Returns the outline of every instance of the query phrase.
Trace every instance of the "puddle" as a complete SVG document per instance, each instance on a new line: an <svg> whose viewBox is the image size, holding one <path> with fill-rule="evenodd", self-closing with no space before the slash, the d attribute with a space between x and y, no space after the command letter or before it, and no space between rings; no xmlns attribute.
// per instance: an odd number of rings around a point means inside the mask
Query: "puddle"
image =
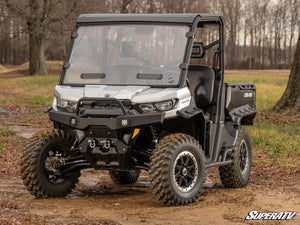
<svg viewBox="0 0 300 225"><path fill-rule="evenodd" d="M9 126L10 129L16 132L17 135L22 137L25 138L30 138L37 132L42 130L42 128L31 128L27 126Z"/></svg>
<svg viewBox="0 0 300 225"><path fill-rule="evenodd" d="M101 183L101 179L97 177L89 177L83 176L79 178L79 181L83 184L88 187L92 187L96 186L100 181Z"/></svg>
<svg viewBox="0 0 300 225"><path fill-rule="evenodd" d="M96 189L86 189L82 187L80 187L72 191L73 192L69 194L65 197L68 199L72 199L88 197L94 196L92 197L99 196L105 196L114 195L131 196L143 194L147 192L149 190L143 190L133 186L134 187L120 186L116 186L114 187L104 187Z"/></svg>
<svg viewBox="0 0 300 225"><path fill-rule="evenodd" d="M66 199L75 199L84 197L85 194L83 192L75 190L73 190L72 193L68 194L66 197Z"/></svg>
<svg viewBox="0 0 300 225"><path fill-rule="evenodd" d="M135 187L146 188L150 188L150 182L148 181L137 181L134 185Z"/></svg>

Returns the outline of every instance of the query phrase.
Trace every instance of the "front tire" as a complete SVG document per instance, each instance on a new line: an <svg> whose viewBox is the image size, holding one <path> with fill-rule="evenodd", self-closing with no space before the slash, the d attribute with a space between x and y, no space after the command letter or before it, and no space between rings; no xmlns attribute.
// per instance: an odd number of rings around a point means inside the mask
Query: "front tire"
<svg viewBox="0 0 300 225"><path fill-rule="evenodd" d="M201 187L205 179L205 158L202 149L197 140L187 134L177 133L166 136L162 139L160 141L153 153L151 160L149 174L152 190L157 199L167 205L182 205L189 204L196 201L201 192Z"/></svg>
<svg viewBox="0 0 300 225"><path fill-rule="evenodd" d="M247 185L249 181L252 163L252 150L249 133L245 128L241 127L237 138L236 145L233 149L233 151L231 154L231 159L233 160L233 164L219 167L219 172L221 180L224 186L230 188L239 188L243 187Z"/></svg>
<svg viewBox="0 0 300 225"><path fill-rule="evenodd" d="M74 138L67 135L61 131L54 131L49 133L43 134L43 137L38 137L31 139L27 146L23 149L23 153L21 157L21 167L20 171L23 182L27 189L33 195L37 197L60 197L65 196L72 191L78 181L78 177L80 176L80 171L71 172L63 176L61 175L57 175L53 172L47 170L47 161L49 164L49 159L55 154L60 154L63 156L68 153L72 145Z"/></svg>

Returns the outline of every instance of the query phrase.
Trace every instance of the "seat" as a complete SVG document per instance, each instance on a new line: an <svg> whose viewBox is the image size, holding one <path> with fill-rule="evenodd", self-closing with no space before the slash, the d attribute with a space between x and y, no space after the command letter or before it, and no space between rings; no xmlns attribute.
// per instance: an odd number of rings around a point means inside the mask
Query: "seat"
<svg viewBox="0 0 300 225"><path fill-rule="evenodd" d="M215 78L215 72L211 67L205 66L189 66L187 76L189 83L191 94L194 98L195 104L198 108L202 108L211 104L213 100L213 94Z"/></svg>

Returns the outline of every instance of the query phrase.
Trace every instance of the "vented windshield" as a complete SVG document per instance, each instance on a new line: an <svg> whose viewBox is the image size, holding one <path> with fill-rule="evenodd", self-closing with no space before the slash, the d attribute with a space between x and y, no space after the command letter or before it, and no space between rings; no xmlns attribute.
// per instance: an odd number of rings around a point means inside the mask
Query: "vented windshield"
<svg viewBox="0 0 300 225"><path fill-rule="evenodd" d="M80 26L77 31L78 35L74 41L69 62L70 66L65 72L63 84L102 84L125 85L176 85L179 83L180 71L179 66L183 59L187 40L186 34L189 30L189 26L153 25L141 25L134 24L130 25L100 25Z"/></svg>

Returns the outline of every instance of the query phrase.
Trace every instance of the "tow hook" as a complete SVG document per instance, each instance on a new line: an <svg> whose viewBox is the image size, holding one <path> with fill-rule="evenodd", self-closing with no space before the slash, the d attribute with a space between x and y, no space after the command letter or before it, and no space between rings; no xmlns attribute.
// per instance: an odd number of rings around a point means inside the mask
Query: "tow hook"
<svg viewBox="0 0 300 225"><path fill-rule="evenodd" d="M99 143L99 144L101 147L102 148L106 150L109 150L111 147L112 141L108 139L106 140L101 140ZM88 140L89 146L92 150L93 149L97 146L97 142L98 143L96 139L90 139L91 140Z"/></svg>
<svg viewBox="0 0 300 225"><path fill-rule="evenodd" d="M92 148L92 149L96 147L96 142L93 138L92 140L88 140L90 148Z"/></svg>
<svg viewBox="0 0 300 225"><path fill-rule="evenodd" d="M100 142L100 143L104 149L108 149L106 150L110 149L111 145L111 141L108 139L106 140L104 140Z"/></svg>

